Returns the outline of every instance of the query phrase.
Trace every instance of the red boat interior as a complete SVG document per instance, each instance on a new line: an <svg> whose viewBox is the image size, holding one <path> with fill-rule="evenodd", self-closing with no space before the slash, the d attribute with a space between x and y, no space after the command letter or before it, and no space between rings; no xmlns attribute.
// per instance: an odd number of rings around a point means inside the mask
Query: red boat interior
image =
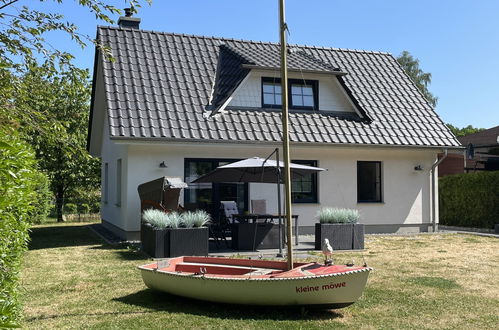
<svg viewBox="0 0 499 330"><path fill-rule="evenodd" d="M366 267L350 267L343 265L335 265L327 266L316 263L294 263L294 268L288 271L286 262L280 261L255 260L247 259L234 259L210 257L178 257L143 266L143 268L165 272L177 273L185 275L201 275L215 277L236 277L269 278L300 277L324 275L363 269Z"/></svg>

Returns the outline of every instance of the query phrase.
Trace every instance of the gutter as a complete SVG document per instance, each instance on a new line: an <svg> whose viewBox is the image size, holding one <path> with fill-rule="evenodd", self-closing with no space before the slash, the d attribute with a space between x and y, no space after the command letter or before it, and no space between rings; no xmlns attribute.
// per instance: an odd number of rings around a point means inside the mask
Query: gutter
<svg viewBox="0 0 499 330"><path fill-rule="evenodd" d="M449 149L445 148L443 157L435 162L432 166L431 169L431 193L432 197L431 210L431 215L432 219L431 220L433 232L436 232L437 227L436 220L436 206L438 201L436 199L437 194L436 193L436 181L435 170L438 166L448 155L448 150Z"/></svg>
<svg viewBox="0 0 499 330"><path fill-rule="evenodd" d="M218 145L222 144L233 145L235 144L252 146L257 145L265 145L274 147L281 145L279 141L273 141L263 140L255 141L227 140L216 140L197 138L192 139L180 138L135 137L113 136L109 138L117 143L124 144L137 144L152 143L163 144L167 142L170 143L176 143L184 145L194 143L198 143ZM333 147L368 147L385 148L389 149L394 148L401 148L427 150L432 149L442 149L463 150L466 148L462 146L453 146L437 145L433 146L425 145L412 145L394 144L354 143L342 142L344 143L329 142L290 142L290 145L301 147L321 147L326 146Z"/></svg>

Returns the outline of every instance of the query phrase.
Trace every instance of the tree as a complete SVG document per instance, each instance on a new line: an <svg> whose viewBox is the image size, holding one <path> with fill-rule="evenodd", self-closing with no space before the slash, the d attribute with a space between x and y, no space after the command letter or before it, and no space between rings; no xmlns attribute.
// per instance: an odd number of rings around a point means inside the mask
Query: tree
<svg viewBox="0 0 499 330"><path fill-rule="evenodd" d="M434 108L437 104L438 100L428 89L428 86L431 82L432 77L431 73L427 73L422 70L419 66L419 60L415 58L407 51L403 51L397 58L397 61L402 67L406 73L412 80L416 85L420 91L423 95Z"/></svg>
<svg viewBox="0 0 499 330"><path fill-rule="evenodd" d="M465 136L471 134L472 134L485 130L484 128L476 128L471 125L461 128L456 127L451 124L446 124L447 126L456 137Z"/></svg>
<svg viewBox="0 0 499 330"><path fill-rule="evenodd" d="M57 202L62 203L64 195L76 187L80 189L86 185L98 186L98 161L90 157L85 150L86 127L88 116L89 87L88 72L74 68L71 62L73 56L47 43L44 37L46 32L59 31L67 33L77 44L83 46L92 41L107 54L110 49L79 33L77 26L65 20L63 15L46 13L32 9L30 0L0 0L0 231L0 328L17 326L21 310L17 298L18 271L21 263L21 256L27 245L30 219L34 214L34 207L37 202L36 179L41 175L36 171L37 165L28 142L33 146L40 164L50 174L52 190L60 197ZM109 22L114 21L109 17L122 12L118 9L107 4L105 0L76 0L80 5L95 14L96 18ZM133 9L139 7L140 0L128 0ZM38 0L44 3L53 2L61 4L64 0ZM58 218L62 220L61 203L58 207Z"/></svg>
<svg viewBox="0 0 499 330"><path fill-rule="evenodd" d="M63 221L62 210L66 195L77 188L99 187L100 181L99 161L91 156L86 152L86 133L87 129L91 86L88 70L69 68L68 71L59 72L51 70L49 66L38 66L32 62L27 73L19 79L19 83L16 89L14 106L21 111L26 110L39 114L47 122L42 126L31 123L23 123L20 129L24 134L26 140L33 146L41 168L46 172L50 179L50 186L56 200L57 221ZM47 124L53 129L49 132L47 128Z"/></svg>
<svg viewBox="0 0 499 330"><path fill-rule="evenodd" d="M66 20L62 14L51 14L32 9L30 1L16 0L0 0L0 58L11 67L17 67L28 61L32 61L40 55L49 63L56 63L69 64L73 56L49 44L44 37L46 32L55 31L62 31L83 48L88 42L94 43L106 50L106 46L98 43L91 37L79 33L76 25ZM102 20L108 23L114 22L111 16L121 14L121 10L107 3L103 0L76 0L79 4L95 15L96 19ZM125 0L135 13L137 8L141 6L141 0ZM61 4L64 0L39 0L39 2L53 2ZM152 0L145 0L148 4Z"/></svg>

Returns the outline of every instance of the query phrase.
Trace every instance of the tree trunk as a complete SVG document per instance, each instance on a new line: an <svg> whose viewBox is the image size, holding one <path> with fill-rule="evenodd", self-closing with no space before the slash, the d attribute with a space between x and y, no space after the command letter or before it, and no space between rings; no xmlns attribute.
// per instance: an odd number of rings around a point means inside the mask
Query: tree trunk
<svg viewBox="0 0 499 330"><path fill-rule="evenodd" d="M56 197L56 208L57 218L57 222L62 222L64 221L63 214L64 194L64 190L62 186L58 186L57 188Z"/></svg>

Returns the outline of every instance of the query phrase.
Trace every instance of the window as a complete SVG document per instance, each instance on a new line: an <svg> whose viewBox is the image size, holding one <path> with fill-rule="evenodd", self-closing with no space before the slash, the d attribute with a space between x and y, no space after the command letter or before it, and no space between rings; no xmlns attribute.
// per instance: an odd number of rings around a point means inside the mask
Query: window
<svg viewBox="0 0 499 330"><path fill-rule="evenodd" d="M301 108L308 109L306 108L314 109L314 92L313 94L314 89L312 85L308 85L303 83L294 83L290 84L291 88L291 101L290 107L295 108Z"/></svg>
<svg viewBox="0 0 499 330"><path fill-rule="evenodd" d="M381 162L377 161L357 161L357 196L358 202L382 202L382 185Z"/></svg>
<svg viewBox="0 0 499 330"><path fill-rule="evenodd" d="M108 203L108 199L109 181L109 170L108 163L105 163L104 168L104 188L103 201L106 205Z"/></svg>
<svg viewBox="0 0 499 330"><path fill-rule="evenodd" d="M292 203L318 203L317 184L317 173L312 173L299 178L292 179ZM317 167L317 161L313 160L292 160L293 163Z"/></svg>
<svg viewBox="0 0 499 330"><path fill-rule="evenodd" d="M122 160L118 158L117 162L116 181L116 206L121 206L122 196L122 188Z"/></svg>
<svg viewBox="0 0 499 330"><path fill-rule="evenodd" d="M281 107L282 103L282 98L280 80L278 79L272 79L268 80L266 79L262 81L262 85L263 105L265 107Z"/></svg>
<svg viewBox="0 0 499 330"><path fill-rule="evenodd" d="M294 109L314 110L318 108L318 81L311 80L289 79L288 84L289 108ZM282 99L281 82L279 78L274 78L262 77L262 107L267 108L280 108L282 104Z"/></svg>
<svg viewBox="0 0 499 330"><path fill-rule="evenodd" d="M207 211L215 221L219 221L220 201L236 201L239 210L241 214L248 209L249 191L247 183L191 183L196 179L210 172L219 166L225 165L240 159L214 159L202 158L192 159L186 158L184 165L184 181L189 185L184 190L184 209L191 210L201 209Z"/></svg>

